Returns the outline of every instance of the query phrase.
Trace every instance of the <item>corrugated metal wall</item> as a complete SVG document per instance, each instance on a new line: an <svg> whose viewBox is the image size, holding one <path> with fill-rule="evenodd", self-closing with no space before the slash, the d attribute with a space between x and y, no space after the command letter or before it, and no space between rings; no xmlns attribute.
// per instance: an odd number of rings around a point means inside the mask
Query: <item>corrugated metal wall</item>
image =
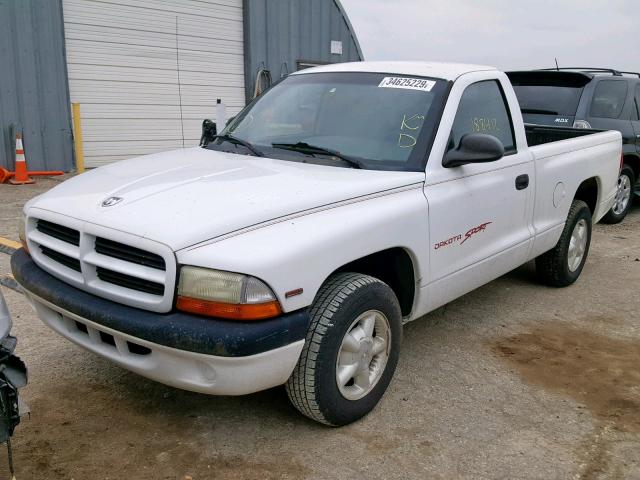
<svg viewBox="0 0 640 480"><path fill-rule="evenodd" d="M312 63L333 63L363 60L362 55L357 39L348 19L338 0L244 0L245 46L245 81L248 100L254 90L257 72L263 67L269 70L274 81L289 73L296 71L300 61ZM331 41L339 41L342 45L342 54L331 54Z"/></svg>
<svg viewBox="0 0 640 480"><path fill-rule="evenodd" d="M14 153L15 129L23 132L28 168L32 170L55 169L70 170L73 166L73 148L64 45L64 35L60 0L0 0L0 166L13 170L15 151Z"/></svg>

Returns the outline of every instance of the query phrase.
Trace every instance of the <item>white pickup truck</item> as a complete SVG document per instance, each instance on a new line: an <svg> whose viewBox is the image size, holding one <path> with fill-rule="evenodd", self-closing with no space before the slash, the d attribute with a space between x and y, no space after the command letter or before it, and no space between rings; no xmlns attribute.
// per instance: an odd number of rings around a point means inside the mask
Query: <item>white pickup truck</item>
<svg viewBox="0 0 640 480"><path fill-rule="evenodd" d="M560 288L575 282L586 261L593 225L613 206L621 155L621 133L525 126L512 87L504 74L490 67L454 64L365 62L325 66L294 73L255 100L204 146L151 155L103 167L70 179L24 206L23 246L12 258L13 272L42 320L55 331L79 345L139 374L175 387L211 394L241 395L284 384L292 404L306 416L335 427L361 418L377 404L393 376L400 350L403 325L535 258L541 281Z"/></svg>

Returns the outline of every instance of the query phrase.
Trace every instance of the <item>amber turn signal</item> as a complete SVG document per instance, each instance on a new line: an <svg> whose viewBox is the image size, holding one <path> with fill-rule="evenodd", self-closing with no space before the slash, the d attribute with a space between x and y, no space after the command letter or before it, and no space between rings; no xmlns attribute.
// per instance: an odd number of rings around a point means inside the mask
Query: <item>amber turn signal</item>
<svg viewBox="0 0 640 480"><path fill-rule="evenodd" d="M254 304L232 304L192 298L182 296L178 296L176 306L179 310L200 315L236 320L249 321L261 320L279 316L282 312L281 308L278 301L271 301L266 303Z"/></svg>

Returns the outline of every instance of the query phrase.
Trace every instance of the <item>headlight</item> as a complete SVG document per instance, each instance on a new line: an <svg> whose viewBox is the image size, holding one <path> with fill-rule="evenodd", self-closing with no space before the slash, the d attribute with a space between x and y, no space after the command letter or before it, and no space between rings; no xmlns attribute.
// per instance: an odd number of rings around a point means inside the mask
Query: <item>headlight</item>
<svg viewBox="0 0 640 480"><path fill-rule="evenodd" d="M190 266L181 267L178 289L178 295L176 307L180 310L207 316L240 320L259 320L274 317L282 313L280 305L271 289L259 279L245 275Z"/></svg>
<svg viewBox="0 0 640 480"><path fill-rule="evenodd" d="M20 241L21 244L24 250L28 253L29 253L28 244L27 245L26 234L26 216L23 212L20 219L18 234Z"/></svg>

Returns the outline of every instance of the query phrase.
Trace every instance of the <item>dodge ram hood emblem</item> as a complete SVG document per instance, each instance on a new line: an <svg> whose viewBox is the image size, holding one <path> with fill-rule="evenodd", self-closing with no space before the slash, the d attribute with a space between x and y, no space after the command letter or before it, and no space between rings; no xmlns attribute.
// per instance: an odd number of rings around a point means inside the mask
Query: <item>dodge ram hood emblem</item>
<svg viewBox="0 0 640 480"><path fill-rule="evenodd" d="M115 205L121 202L124 198L120 197L113 196L106 199L101 203L102 207L110 207Z"/></svg>

